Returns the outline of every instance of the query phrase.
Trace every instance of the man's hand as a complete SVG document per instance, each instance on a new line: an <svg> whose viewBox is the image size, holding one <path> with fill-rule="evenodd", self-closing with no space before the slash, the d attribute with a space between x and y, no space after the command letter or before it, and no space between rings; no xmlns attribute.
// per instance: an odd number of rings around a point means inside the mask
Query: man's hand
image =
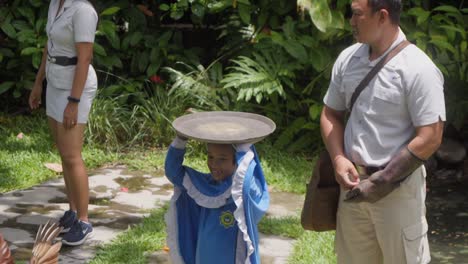
<svg viewBox="0 0 468 264"><path fill-rule="evenodd" d="M338 156L334 158L335 176L336 180L343 188L347 189L350 189L356 186L359 182L359 175L354 165L351 161L346 158L342 156Z"/></svg>
<svg viewBox="0 0 468 264"><path fill-rule="evenodd" d="M368 179L364 180L357 186L347 193L345 200L355 202L367 201L368 202L376 202L387 195L400 185L399 184L409 176L419 167L423 164L423 160L414 155L406 146L401 151L396 154L386 166L385 169L373 173Z"/></svg>
<svg viewBox="0 0 468 264"><path fill-rule="evenodd" d="M348 192L345 197L345 201L352 202L368 202L373 203L379 200L384 197L395 189L399 185L392 183L385 183L381 182L377 183L372 181L372 177L377 178L382 174L383 170L381 170L371 175L370 178L360 181L358 185Z"/></svg>

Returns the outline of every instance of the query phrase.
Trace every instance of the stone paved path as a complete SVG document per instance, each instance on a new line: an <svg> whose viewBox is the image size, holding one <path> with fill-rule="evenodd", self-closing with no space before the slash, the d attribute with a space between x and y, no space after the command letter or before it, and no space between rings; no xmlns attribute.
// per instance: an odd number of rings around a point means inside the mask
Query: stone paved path
<svg viewBox="0 0 468 264"><path fill-rule="evenodd" d="M148 215L150 209L158 208L169 201L172 194L172 186L163 175L142 175L127 172L124 166L102 169L92 172L89 179L90 185L90 197L89 215L94 228L94 236L85 245L78 247L62 247L59 263L69 264L74 263L85 263L94 257L96 246L111 240L131 225L139 223L143 217ZM0 195L0 231L8 243L16 260L25 260L29 258L34 238L39 226L51 218L58 219L68 207L64 190L63 179L56 179L28 189ZM285 263L292 249L294 240L273 236L262 235L260 249L262 256L262 263L271 264L280 264ZM271 195L271 205L267 215L274 216L297 215L302 205L302 197L294 194L273 193ZM167 254L163 252L157 252L149 259L149 263L167 263Z"/></svg>

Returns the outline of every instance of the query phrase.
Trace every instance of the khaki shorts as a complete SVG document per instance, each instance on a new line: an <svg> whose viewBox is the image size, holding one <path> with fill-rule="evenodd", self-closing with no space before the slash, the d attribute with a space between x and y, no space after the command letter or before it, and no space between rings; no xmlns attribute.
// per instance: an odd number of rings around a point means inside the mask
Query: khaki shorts
<svg viewBox="0 0 468 264"><path fill-rule="evenodd" d="M68 103L67 97L70 96L71 90L65 89L56 88L49 84L48 83L46 93L46 114L58 122L63 124L63 116L65 108ZM85 88L82 93L78 106L78 110L77 123L81 124L85 124L87 123L93 100L96 94L97 89L92 87L90 88Z"/></svg>
<svg viewBox="0 0 468 264"><path fill-rule="evenodd" d="M335 241L335 250L337 254L338 264L360 264L364 263L377 264L420 264L430 263L430 254L427 236L428 225L425 216L426 210L425 205L426 189L425 180L426 172L423 165L402 182L400 186L387 196L373 204L366 202L356 203L342 202L347 191L341 190L339 205L337 216L337 227Z"/></svg>

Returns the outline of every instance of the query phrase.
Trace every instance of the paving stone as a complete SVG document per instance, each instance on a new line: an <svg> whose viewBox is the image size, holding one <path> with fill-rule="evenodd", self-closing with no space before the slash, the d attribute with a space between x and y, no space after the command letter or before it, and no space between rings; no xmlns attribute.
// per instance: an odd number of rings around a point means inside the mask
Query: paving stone
<svg viewBox="0 0 468 264"><path fill-rule="evenodd" d="M277 236L272 236L260 234L260 241L259 250L261 254L262 263L267 264L282 264L287 263L288 256L292 253L293 244L296 240L281 237Z"/></svg>
<svg viewBox="0 0 468 264"><path fill-rule="evenodd" d="M32 242L33 240L33 235L28 232L21 229L16 228L12 228L6 227L8 228L0 228L0 232L3 236L6 241L10 242L14 242L15 244L28 242Z"/></svg>

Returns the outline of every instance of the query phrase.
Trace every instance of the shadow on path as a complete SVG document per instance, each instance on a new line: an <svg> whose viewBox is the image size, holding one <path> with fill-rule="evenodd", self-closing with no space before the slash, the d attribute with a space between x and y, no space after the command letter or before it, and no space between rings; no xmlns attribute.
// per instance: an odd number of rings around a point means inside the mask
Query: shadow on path
<svg viewBox="0 0 468 264"><path fill-rule="evenodd" d="M429 191L428 191L426 204L427 206L427 217L429 225L429 239L432 259L431 264L447 263L460 264L468 264L468 194L467 187L455 181L443 181L431 178L428 182Z"/></svg>

